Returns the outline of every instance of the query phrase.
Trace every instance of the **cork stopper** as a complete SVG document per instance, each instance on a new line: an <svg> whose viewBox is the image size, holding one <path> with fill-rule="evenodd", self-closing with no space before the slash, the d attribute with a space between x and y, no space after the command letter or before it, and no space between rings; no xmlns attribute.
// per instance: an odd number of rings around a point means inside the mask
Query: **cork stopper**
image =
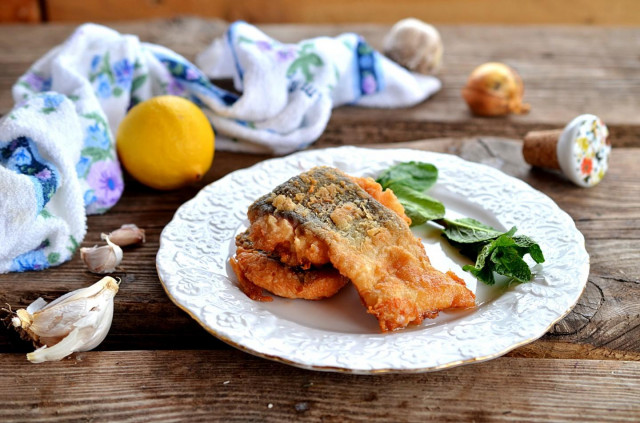
<svg viewBox="0 0 640 423"><path fill-rule="evenodd" d="M528 132L524 138L523 151L523 155L526 162L533 166L538 167L552 169L560 169L560 165L558 160L557 147L558 142L563 130L561 129L553 129L555 130L535 131Z"/></svg>
<svg viewBox="0 0 640 423"><path fill-rule="evenodd" d="M577 185L584 187L592 187L601 181L608 169L608 161L611 150L608 130L605 124L595 115L585 114L575 118L561 130L535 131L530 132L524 137L523 154L525 161L533 166L551 169L560 169L565 176Z"/></svg>

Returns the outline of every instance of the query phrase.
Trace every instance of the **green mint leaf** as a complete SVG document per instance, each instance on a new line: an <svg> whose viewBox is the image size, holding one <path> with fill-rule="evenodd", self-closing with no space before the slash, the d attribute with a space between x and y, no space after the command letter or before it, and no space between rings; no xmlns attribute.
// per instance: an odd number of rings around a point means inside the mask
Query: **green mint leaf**
<svg viewBox="0 0 640 423"><path fill-rule="evenodd" d="M423 192L435 184L438 176L438 169L433 165L428 163L411 161L398 164L391 167L384 172L378 177L377 181L384 189L389 188L393 185L403 185L411 188L419 192Z"/></svg>
<svg viewBox="0 0 640 423"><path fill-rule="evenodd" d="M495 273L505 276L520 282L529 282L532 276L530 268L523 258L528 253L536 263L543 263L545 260L540 247L534 240L524 235L514 236L517 230L516 226L504 232L471 218L451 220L444 218L445 208L443 204L423 192L435 184L438 176L438 169L431 164L411 161L394 165L381 174L377 180L383 189L391 189L404 207L406 214L412 219L412 226L419 225L431 220L443 226L443 236L464 255L474 261L475 265L464 265L463 270L468 271L485 284L491 285L495 284Z"/></svg>
<svg viewBox="0 0 640 423"><path fill-rule="evenodd" d="M493 270L489 267L477 268L472 265L463 265L463 270L469 272L482 282L488 285L495 285L495 279L493 274Z"/></svg>
<svg viewBox="0 0 640 423"><path fill-rule="evenodd" d="M390 188L396 196L405 209L405 213L411 218L411 226L420 225L430 220L439 219L445 216L445 206L439 201L423 193L401 184L393 184Z"/></svg>
<svg viewBox="0 0 640 423"><path fill-rule="evenodd" d="M492 240L502 235L502 232L471 218L462 218L454 220L445 219L440 223L445 227L443 234L449 241L453 241L461 244L482 242Z"/></svg>
<svg viewBox="0 0 640 423"><path fill-rule="evenodd" d="M532 276L529 266L523 259L524 255L529 254L537 263L541 263L545 260L538 244L530 238L525 236L514 236L518 228L514 227L507 232L492 240L482 241L471 243L463 243L449 241L458 248L464 247L461 252L472 253L479 250L474 265L463 266L463 270L471 272L479 280L490 285L495 283L494 272L522 283L529 282Z"/></svg>
<svg viewBox="0 0 640 423"><path fill-rule="evenodd" d="M531 272L528 266L516 248L508 247L496 247L491 255L491 261L493 264L493 271L497 273L514 279L520 282L529 282L531 278Z"/></svg>
<svg viewBox="0 0 640 423"><path fill-rule="evenodd" d="M521 257L528 253L536 263L543 263L545 260L541 249L539 245L532 239L528 237L523 235L518 236L514 237L514 241L521 252Z"/></svg>

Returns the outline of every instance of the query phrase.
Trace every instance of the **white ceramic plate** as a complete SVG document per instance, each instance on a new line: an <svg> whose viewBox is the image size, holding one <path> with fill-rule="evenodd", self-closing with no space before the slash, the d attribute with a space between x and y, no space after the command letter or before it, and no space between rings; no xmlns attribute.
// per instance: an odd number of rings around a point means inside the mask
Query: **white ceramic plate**
<svg viewBox="0 0 640 423"><path fill-rule="evenodd" d="M377 150L343 147L304 152L260 163L250 168L234 172L204 188L197 196L180 207L161 235L157 264L158 275L171 299L211 333L226 342L249 353L309 369L365 373L430 371L494 358L540 337L572 308L584 290L589 270L589 258L584 246L584 239L569 216L548 197L523 182L490 167L465 161L455 156L411 150ZM246 211L253 201L289 178L319 164L333 166L353 175L374 177L393 164L412 160L431 162L439 168L439 180L429 193L445 203L448 217L468 216L498 228L508 229L515 225L520 233L529 235L540 243L547 262L533 268L536 278L530 283L487 287L460 269L469 262L441 239L438 231L424 224L413 231L422 238L434 266L444 271L451 269L464 278L477 296L478 306L473 310L441 313L438 318L393 333L380 333L375 317L365 312L354 287L348 286L332 298L320 301L290 300L275 297L272 303L253 302L239 290L227 260L235 252L234 237L247 227Z"/></svg>

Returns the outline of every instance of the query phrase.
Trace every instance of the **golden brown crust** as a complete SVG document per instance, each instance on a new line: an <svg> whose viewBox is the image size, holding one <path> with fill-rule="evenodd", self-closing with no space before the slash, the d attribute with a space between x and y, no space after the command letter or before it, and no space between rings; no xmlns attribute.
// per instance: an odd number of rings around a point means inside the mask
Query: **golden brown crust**
<svg viewBox="0 0 640 423"><path fill-rule="evenodd" d="M270 297L262 295L263 289L284 298L316 300L331 297L350 281L346 278L341 276L337 270L330 266L326 266L309 270L287 266L263 252L256 250L247 250L239 248L232 262L232 267L241 282L241 288L250 298L260 301L271 301Z"/></svg>
<svg viewBox="0 0 640 423"><path fill-rule="evenodd" d="M318 167L291 179L256 201L250 208L248 215L253 227L248 231L252 242L269 254L274 254L290 265L295 263L310 267L321 263L326 259L344 276L354 283L368 312L377 316L382 331L392 330L419 323L425 318L435 317L440 310L456 307L473 307L476 297L456 278L438 271L431 266L422 244L411 232L407 223L397 211L392 211L375 199L348 176L334 168ZM299 249L291 248L295 244L314 245L316 250L309 254L305 248ZM365 183L375 194L377 190L369 180Z"/></svg>

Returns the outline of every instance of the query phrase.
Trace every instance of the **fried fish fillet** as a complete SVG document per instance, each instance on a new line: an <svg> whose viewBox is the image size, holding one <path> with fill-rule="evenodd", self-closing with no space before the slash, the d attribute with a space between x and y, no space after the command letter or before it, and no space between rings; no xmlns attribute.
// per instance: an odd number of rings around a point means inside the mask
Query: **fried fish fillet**
<svg viewBox="0 0 640 423"><path fill-rule="evenodd" d="M263 289L282 297L295 299L296 298L315 300L331 297L350 281L330 265L326 265L312 269L305 269L299 266L288 266L284 264L274 255L255 249L248 236L248 232L239 235L236 240L237 247L236 256L229 261L238 279L241 290L252 299L258 301L273 301L272 297L263 294Z"/></svg>
<svg viewBox="0 0 640 423"><path fill-rule="evenodd" d="M309 268L330 263L339 273L353 282L368 312L376 316L382 332L420 323L424 318L433 318L442 310L452 308L467 308L475 305L475 296L465 285L463 281L450 272L445 274L432 267L420 240L413 236L406 221L376 200L343 172L329 167L317 167L282 184L250 206L248 214L251 225L247 233L254 248L276 256L286 265Z"/></svg>
<svg viewBox="0 0 640 423"><path fill-rule="evenodd" d="M292 228L287 221L281 221L282 225L272 228L269 239L255 235L260 246L272 252L270 254L256 248L250 238L250 230L239 235L236 240L237 251L235 257L229 262L237 276L241 290L254 301L273 301L272 297L263 294L263 289L281 297L314 300L331 297L350 281L330 265L327 250L322 242L311 236L298 236L295 243L288 243ZM391 190L383 191L381 186L371 178L359 177L351 177L351 179L381 203L395 212L408 223L412 221L405 215L403 207ZM297 262L295 257L305 257L304 262ZM251 227L260 228L259 223Z"/></svg>

